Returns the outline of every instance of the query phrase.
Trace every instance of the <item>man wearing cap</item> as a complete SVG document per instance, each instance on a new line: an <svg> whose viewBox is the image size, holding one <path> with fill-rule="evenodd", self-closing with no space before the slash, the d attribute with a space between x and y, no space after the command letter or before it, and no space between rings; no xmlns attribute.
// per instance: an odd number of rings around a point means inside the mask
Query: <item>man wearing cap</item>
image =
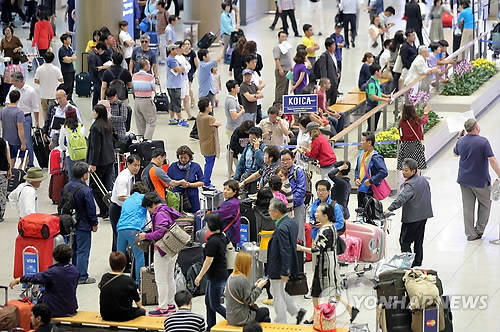
<svg viewBox="0 0 500 332"><path fill-rule="evenodd" d="M466 135L463 130L458 137L458 141L454 149L454 154L460 157L457 181L460 185L462 196L464 223L466 236L468 241L472 241L480 239L488 222L491 205L490 195L491 185L488 165L489 163L499 178L500 176L500 168L491 148L489 141L485 137L479 136L480 128L475 119L469 119L464 124ZM478 206L477 219L474 218L476 201L478 202Z"/></svg>
<svg viewBox="0 0 500 332"><path fill-rule="evenodd" d="M320 172L321 178L330 181L328 174L334 168L334 164L336 161L336 156L333 149L328 140L321 132L318 123L314 122L309 122L306 127L306 131L310 136L312 140L311 147L307 148L303 146L298 147L297 150L309 157L318 160L320 167Z"/></svg>
<svg viewBox="0 0 500 332"><path fill-rule="evenodd" d="M168 56L166 61L167 69L167 91L170 98L169 111L170 116L169 125L177 125L183 127L189 127L188 123L182 119L181 110L181 90L183 82L183 77L187 74L185 68L177 61L176 56L182 52L179 43L175 42L167 46L167 52ZM174 113L177 117L177 121L174 117Z"/></svg>
<svg viewBox="0 0 500 332"><path fill-rule="evenodd" d="M30 214L39 212L38 207L38 200L36 191L40 186L43 180L47 179L47 175L45 173L41 168L35 167L31 167L27 172L24 178L26 182L19 185L14 191L9 194L9 200L15 202L18 210L19 218L22 218Z"/></svg>
<svg viewBox="0 0 500 332"><path fill-rule="evenodd" d="M35 89L25 83L23 72L14 72L12 75L13 82L9 92L16 90L20 92L20 98L17 105L24 113L24 131L26 146L29 158L26 166L29 168L34 166L34 156L32 136L32 129L33 127L32 112L35 120L35 127L40 129L39 119L40 99ZM24 156L24 151L19 155L22 159ZM7 103L10 103L9 97L7 97Z"/></svg>
<svg viewBox="0 0 500 332"><path fill-rule="evenodd" d="M245 113L242 115L243 121L250 120L256 123L257 107L257 100L264 98L261 92L256 85L252 82L253 70L249 69L244 69L242 73L243 77L243 81L240 88L240 94Z"/></svg>

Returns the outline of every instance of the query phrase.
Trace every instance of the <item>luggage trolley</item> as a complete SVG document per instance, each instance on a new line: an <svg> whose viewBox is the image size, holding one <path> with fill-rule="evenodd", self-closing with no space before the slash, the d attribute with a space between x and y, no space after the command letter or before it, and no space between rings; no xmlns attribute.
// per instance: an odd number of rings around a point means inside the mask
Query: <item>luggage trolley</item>
<svg viewBox="0 0 500 332"><path fill-rule="evenodd" d="M382 204L374 198L370 198L364 208L356 208L356 219L355 224L367 224L382 228L383 235L380 242L380 246L377 247L377 241L374 239L369 242L370 251L379 253L379 260L367 262L360 260L356 260L353 262L344 262L339 260L340 266L348 267L353 266L352 271L348 271L340 274L342 286L347 290L347 280L353 277L359 278L364 276L365 273L374 269L374 264L386 257L386 237L389 232L388 226L389 218L395 214L393 213L384 214L383 211ZM347 226L346 227L346 233L348 233Z"/></svg>
<svg viewBox="0 0 500 332"><path fill-rule="evenodd" d="M28 246L23 249L22 253L23 275L33 275L39 272L39 252L37 248L33 246ZM28 298L35 304L41 295L43 288L38 285L30 283L23 283L22 286L21 298Z"/></svg>

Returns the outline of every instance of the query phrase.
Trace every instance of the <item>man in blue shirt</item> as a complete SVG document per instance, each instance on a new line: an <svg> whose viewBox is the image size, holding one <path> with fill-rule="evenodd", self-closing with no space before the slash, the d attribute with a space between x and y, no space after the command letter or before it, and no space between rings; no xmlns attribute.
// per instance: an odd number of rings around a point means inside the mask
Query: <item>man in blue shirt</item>
<svg viewBox="0 0 500 332"><path fill-rule="evenodd" d="M76 219L76 227L73 244L73 255L72 262L77 268L80 275L78 284L91 284L96 282L96 279L88 276L88 267L91 244L91 232L97 232L98 226L98 220L96 214L96 208L92 189L86 183L89 177L89 165L84 162L77 162L72 168L73 180L64 186L62 193L62 198L65 198L67 193L73 193L75 215Z"/></svg>
<svg viewBox="0 0 500 332"><path fill-rule="evenodd" d="M335 32L329 37L334 40L335 44L335 54L337 62L337 73L341 75L342 63L342 50L345 44L344 39L344 38L341 33L343 27L343 23L337 23L335 26ZM340 76L338 79L338 86L340 83Z"/></svg>
<svg viewBox="0 0 500 332"><path fill-rule="evenodd" d="M315 186L317 193L318 198L313 201L309 214L310 219L310 223L314 225L316 223L316 219L315 214L319 205L322 203L332 204L332 200L330 196L331 184L328 180L318 180ZM338 204L334 202L335 221L334 224L337 231L338 231L344 228L344 222L343 211L342 207ZM315 239L319 228L315 227L311 233L313 239Z"/></svg>
<svg viewBox="0 0 500 332"><path fill-rule="evenodd" d="M217 66L224 57L223 50L221 47L221 52L216 60L210 60L209 51L206 49L200 49L198 52L199 64L198 71L199 93L198 97L200 99L204 97L208 98L212 107L215 107L214 102L214 98L216 91L213 82L211 74L212 68ZM196 120L190 133L190 137L194 139L198 139L198 133ZM209 114L212 115L211 111Z"/></svg>
<svg viewBox="0 0 500 332"><path fill-rule="evenodd" d="M180 43L176 42L167 46L167 53L168 55L166 63L167 67L167 91L170 98L170 118L169 125L178 125L184 127L189 127L188 123L182 119L181 110L181 89L183 81L183 75L185 75L185 69L175 58L177 55L183 53L180 47ZM177 120L174 119L174 113L177 117Z"/></svg>
<svg viewBox="0 0 500 332"><path fill-rule="evenodd" d="M177 42L177 38L175 29L175 25L176 27L178 21L176 16L171 14L168 18L168 24L165 30L167 47L168 46Z"/></svg>
<svg viewBox="0 0 500 332"><path fill-rule="evenodd" d="M475 119L470 119L465 122L464 126L467 133L465 136L463 130L454 149L454 154L460 157L457 182L460 184L462 195L463 211L465 232L468 241L472 241L480 239L488 222L491 205L490 193L491 187L491 179L489 173L488 165L489 163L499 178L500 176L500 167L493 153L489 142L485 137L479 136L480 129ZM478 205L477 220L474 219L476 200L478 201Z"/></svg>

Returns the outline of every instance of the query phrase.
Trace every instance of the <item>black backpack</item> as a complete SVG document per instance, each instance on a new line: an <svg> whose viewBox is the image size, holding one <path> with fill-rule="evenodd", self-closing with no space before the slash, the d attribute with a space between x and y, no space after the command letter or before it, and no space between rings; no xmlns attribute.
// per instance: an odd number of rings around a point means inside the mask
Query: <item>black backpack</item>
<svg viewBox="0 0 500 332"><path fill-rule="evenodd" d="M67 188L63 189L63 190L60 201L58 207L58 214L61 215L67 215L71 216L75 215L76 211L75 210L75 203L74 194L79 190L85 186L84 184L80 184L76 186L70 191Z"/></svg>
<svg viewBox="0 0 500 332"><path fill-rule="evenodd" d="M186 286L187 290L191 293L193 297L200 296L205 294L207 279L206 275L204 276L200 282L200 286L198 287L196 286L194 282L195 280L202 268L202 263L198 262L197 262L188 268L186 276Z"/></svg>
<svg viewBox="0 0 500 332"><path fill-rule="evenodd" d="M118 75L114 75L112 70L110 68L110 73L112 74L113 78L109 85L110 88L115 88L117 92L117 95L119 100L123 100L128 99L128 90L126 85L123 80L119 79L123 73L124 69L120 67L120 71Z"/></svg>
<svg viewBox="0 0 500 332"><path fill-rule="evenodd" d="M316 62L314 64L312 70L313 68L313 76L315 80L317 80L321 79L321 75L320 62L325 60L323 56L320 56Z"/></svg>

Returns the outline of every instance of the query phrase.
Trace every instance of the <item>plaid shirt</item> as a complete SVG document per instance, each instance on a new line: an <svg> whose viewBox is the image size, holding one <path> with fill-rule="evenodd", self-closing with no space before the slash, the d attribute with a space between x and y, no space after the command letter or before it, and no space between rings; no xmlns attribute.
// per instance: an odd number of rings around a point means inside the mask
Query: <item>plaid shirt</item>
<svg viewBox="0 0 500 332"><path fill-rule="evenodd" d="M121 137L125 135L126 133L125 122L126 124L128 110L127 109L127 104L119 101L114 102L116 103L111 104L111 112L112 116L111 118L113 133Z"/></svg>

